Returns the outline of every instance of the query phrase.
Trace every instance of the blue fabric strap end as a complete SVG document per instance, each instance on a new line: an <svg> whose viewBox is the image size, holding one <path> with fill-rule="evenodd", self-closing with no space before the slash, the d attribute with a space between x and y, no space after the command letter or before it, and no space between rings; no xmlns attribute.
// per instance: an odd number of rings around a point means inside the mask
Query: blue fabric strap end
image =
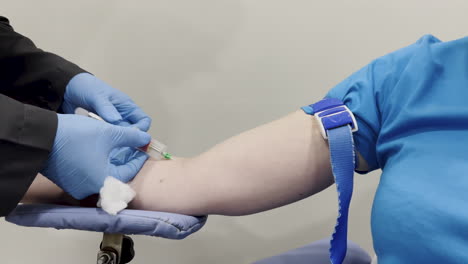
<svg viewBox="0 0 468 264"><path fill-rule="evenodd" d="M354 146L352 132L357 130L357 124L353 115L340 99L326 98L314 104L302 108L306 114L315 115L322 128L322 135L327 139L329 144L331 165L338 193L338 199L339 207L337 220L330 244L330 260L332 264L341 264L346 256L347 244L348 214L353 188L353 181L355 162Z"/></svg>
<svg viewBox="0 0 468 264"><path fill-rule="evenodd" d="M300 108L307 114L312 115L319 112L324 111L324 110L336 107L341 106L344 104L341 100L333 98L326 98L314 104L312 104Z"/></svg>
<svg viewBox="0 0 468 264"><path fill-rule="evenodd" d="M315 111L316 112L320 112L325 110L328 109L344 105L342 101L338 99L332 98L326 98L319 101L314 104L313 103L313 108Z"/></svg>
<svg viewBox="0 0 468 264"><path fill-rule="evenodd" d="M314 114L313 105L309 105L307 106L301 107L302 110L307 114L312 115Z"/></svg>
<svg viewBox="0 0 468 264"><path fill-rule="evenodd" d="M354 147L351 129L350 126L343 126L328 131L330 154L332 169L338 194L338 201L339 205L338 216L334 232L331 239L330 258L332 264L341 264L346 256L347 244L348 215L353 189L354 163Z"/></svg>

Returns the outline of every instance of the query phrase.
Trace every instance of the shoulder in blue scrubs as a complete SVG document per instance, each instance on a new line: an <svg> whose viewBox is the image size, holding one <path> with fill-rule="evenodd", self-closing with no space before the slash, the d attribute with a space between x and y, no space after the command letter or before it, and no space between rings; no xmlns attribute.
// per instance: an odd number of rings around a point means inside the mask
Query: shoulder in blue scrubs
<svg viewBox="0 0 468 264"><path fill-rule="evenodd" d="M327 96L343 100L355 115L360 129L354 136L357 149L366 160L372 170L381 168L383 172L374 202L371 222L375 249L378 256L379 264L410 263L468 263L468 38L447 42L442 42L432 36L424 36L414 44L377 59L339 84L330 91Z"/></svg>

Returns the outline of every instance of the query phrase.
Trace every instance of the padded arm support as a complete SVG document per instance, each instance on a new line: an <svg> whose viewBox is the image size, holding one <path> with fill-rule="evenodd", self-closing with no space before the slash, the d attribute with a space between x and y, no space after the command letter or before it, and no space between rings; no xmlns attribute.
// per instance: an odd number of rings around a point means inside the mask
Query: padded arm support
<svg viewBox="0 0 468 264"><path fill-rule="evenodd" d="M31 227L46 227L58 229L71 229L132 235L144 235L160 237L171 239L182 239L199 230L206 223L207 216L197 217L170 213L138 210L124 210L115 216L110 215L99 208L91 208L68 206L45 204L21 204L5 218L6 220L17 225Z"/></svg>

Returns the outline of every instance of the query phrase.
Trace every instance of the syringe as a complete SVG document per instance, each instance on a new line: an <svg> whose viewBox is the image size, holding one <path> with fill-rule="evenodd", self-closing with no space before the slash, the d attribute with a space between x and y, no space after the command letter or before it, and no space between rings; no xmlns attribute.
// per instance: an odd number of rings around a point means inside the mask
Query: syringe
<svg viewBox="0 0 468 264"><path fill-rule="evenodd" d="M137 149L146 153L151 157L156 159L160 159L162 158L166 159L170 159L173 157L167 151L167 146L161 142L156 140L157 139L152 138L150 142L150 143L145 146L144 146ZM80 115L87 116L91 118L105 122L105 120L103 119L98 115L94 113L90 112L85 109L79 107L75 109L75 114Z"/></svg>

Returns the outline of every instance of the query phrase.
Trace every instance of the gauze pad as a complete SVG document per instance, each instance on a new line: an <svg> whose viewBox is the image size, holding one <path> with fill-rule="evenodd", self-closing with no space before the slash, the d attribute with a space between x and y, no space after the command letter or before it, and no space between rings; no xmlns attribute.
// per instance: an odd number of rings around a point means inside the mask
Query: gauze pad
<svg viewBox="0 0 468 264"><path fill-rule="evenodd" d="M134 190L128 185L111 176L109 176L105 179L103 187L100 190L100 197L97 206L102 208L106 212L112 215L115 215L119 212L127 207L129 202L134 198L136 194Z"/></svg>

